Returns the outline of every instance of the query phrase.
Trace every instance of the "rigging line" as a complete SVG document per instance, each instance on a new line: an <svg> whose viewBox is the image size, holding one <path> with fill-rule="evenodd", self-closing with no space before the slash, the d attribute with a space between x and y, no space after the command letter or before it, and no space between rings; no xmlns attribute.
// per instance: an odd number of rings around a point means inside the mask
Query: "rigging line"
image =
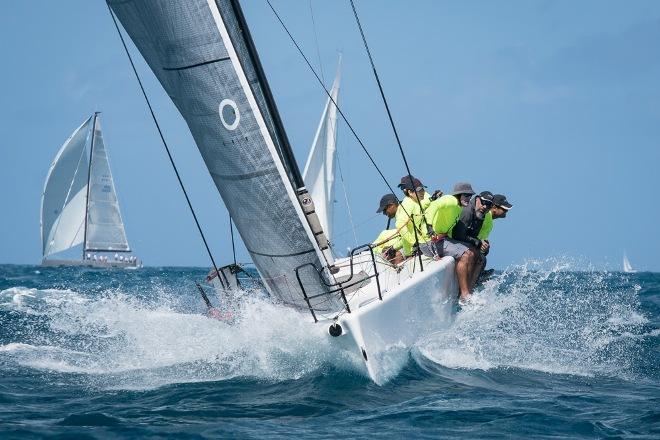
<svg viewBox="0 0 660 440"><path fill-rule="evenodd" d="M269 0L265 0L281 25L312 72L330 100L335 106L342 118L349 128L351 132L358 142L368 158L390 191L394 194L394 191L371 155L341 109L334 100L325 85L298 44Z"/></svg>
<svg viewBox="0 0 660 440"><path fill-rule="evenodd" d="M276 17L304 60L331 101L334 105L365 153L376 170L381 177L392 194L394 194L394 191L375 162L373 158L339 106L336 103L309 61L300 47L269 0L265 0ZM419 241L417 229L413 220L413 230L415 237L415 243L419 249ZM412 220L413 216L400 203L399 205L405 214ZM421 256L421 252L419 252L420 270L424 271ZM418 201L425 224L426 220L423 214L424 211L419 200Z"/></svg>
<svg viewBox="0 0 660 440"><path fill-rule="evenodd" d="M82 259L85 260L85 253L87 246L87 234L89 214L89 209L90 187L92 167L92 162L94 151L95 140L96 130L96 123L99 112L94 112L91 130L90 153L88 170L87 181L86 195L85 204L85 216L84 218L85 222L83 243L82 250Z"/></svg>
<svg viewBox="0 0 660 440"><path fill-rule="evenodd" d="M114 14L109 4L106 2L110 14L121 41L127 55L132 68L150 112L155 125L177 178L179 185L183 193L200 235L214 269L218 274L220 273L214 259L198 219L181 178L170 151L153 110L136 68L121 32ZM219 278L222 284L224 284L220 277Z"/></svg>
<svg viewBox="0 0 660 440"><path fill-rule="evenodd" d="M315 40L317 55L319 63L319 67L321 75L321 80L322 78L324 85L325 83L324 75L319 46L317 30L314 18L314 15L312 5L312 0L309 0L309 5L311 18L314 32Z"/></svg>
<svg viewBox="0 0 660 440"><path fill-rule="evenodd" d="M355 226L356 230L361 228L362 227L366 224L371 222L376 218L380 216L380 214L374 214L374 215L362 221L356 225ZM339 237L351 232L351 229L346 229L342 231L334 234L335 237Z"/></svg>
<svg viewBox="0 0 660 440"><path fill-rule="evenodd" d="M230 231L232 248L233 257L233 261L235 266L237 265L236 255L235 246L234 236L233 227L233 222L231 216L229 216Z"/></svg>
<svg viewBox="0 0 660 440"><path fill-rule="evenodd" d="M381 82L379 77L362 27L353 0L349 0L367 53L382 99L400 151L406 170L408 174L411 186L413 186L413 191L415 190L411 171L405 154L386 98ZM418 197L416 197L421 212L422 218L428 229L430 228L425 218L424 209ZM415 238L419 248L419 241L417 235L416 227L413 219L413 229L415 232ZM420 269L423 271L422 259L420 254ZM412 216L408 216L412 219Z"/></svg>
<svg viewBox="0 0 660 440"><path fill-rule="evenodd" d="M395 137L408 174L408 175L412 175L409 165L400 140L389 106L379 77L362 27L353 0L349 0L351 4L356 21L368 56L379 90L387 112L390 123L394 132ZM421 209L421 203L418 199L418 201Z"/></svg>

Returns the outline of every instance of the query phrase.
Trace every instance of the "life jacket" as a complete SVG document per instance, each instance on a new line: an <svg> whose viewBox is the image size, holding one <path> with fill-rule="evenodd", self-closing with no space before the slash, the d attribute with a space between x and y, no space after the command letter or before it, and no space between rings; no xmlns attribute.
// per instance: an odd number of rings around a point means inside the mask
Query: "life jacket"
<svg viewBox="0 0 660 440"><path fill-rule="evenodd" d="M462 208L459 218L452 230L452 237L457 240L461 241L471 246L478 246L480 243L477 237L482 227L485 217L487 213L480 217L481 213L476 210L476 198L473 198L467 206Z"/></svg>

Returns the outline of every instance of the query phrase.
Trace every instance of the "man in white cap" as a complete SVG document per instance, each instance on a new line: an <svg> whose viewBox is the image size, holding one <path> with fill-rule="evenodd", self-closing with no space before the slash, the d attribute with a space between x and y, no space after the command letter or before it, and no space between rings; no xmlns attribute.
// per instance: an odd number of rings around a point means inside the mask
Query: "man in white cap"
<svg viewBox="0 0 660 440"><path fill-rule="evenodd" d="M484 220L483 225L479 233L478 238L482 240L487 240L493 228L493 219L506 218L508 212L513 206L507 199L505 195L499 194L495 194L492 199L493 205L490 211L486 216Z"/></svg>
<svg viewBox="0 0 660 440"><path fill-rule="evenodd" d="M488 242L489 246L490 246L489 236L493 228L493 219L506 218L508 212L513 206L507 199L505 195L499 194L495 194L492 199L493 205L484 219L484 221L478 235L478 239ZM494 271L494 269L490 269L486 270L482 270L477 281L482 281L488 278Z"/></svg>

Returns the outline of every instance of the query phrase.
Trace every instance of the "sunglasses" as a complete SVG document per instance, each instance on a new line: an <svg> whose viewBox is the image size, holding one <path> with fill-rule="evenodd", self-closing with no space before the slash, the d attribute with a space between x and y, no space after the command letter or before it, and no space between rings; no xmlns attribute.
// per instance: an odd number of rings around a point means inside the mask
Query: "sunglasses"
<svg viewBox="0 0 660 440"><path fill-rule="evenodd" d="M493 202L486 200L482 198L480 198L482 206L486 207L487 208L491 208L493 206Z"/></svg>

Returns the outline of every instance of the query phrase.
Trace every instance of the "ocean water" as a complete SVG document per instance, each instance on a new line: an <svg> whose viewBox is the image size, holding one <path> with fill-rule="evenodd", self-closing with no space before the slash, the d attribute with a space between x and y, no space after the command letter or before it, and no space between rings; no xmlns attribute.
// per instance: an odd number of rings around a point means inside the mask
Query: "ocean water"
<svg viewBox="0 0 660 440"><path fill-rule="evenodd" d="M194 283L207 273L203 268L145 268L136 271L46 268L0 264L0 438L276 438L645 438L660 439L660 274L578 271L575 262L550 260L508 268L481 287L474 305L459 311L450 327L419 342L411 351L409 361L391 381L379 387L366 378L355 361L336 351L318 325L301 323L298 314L270 303L265 293L255 288L244 292L234 325L208 318Z"/></svg>

